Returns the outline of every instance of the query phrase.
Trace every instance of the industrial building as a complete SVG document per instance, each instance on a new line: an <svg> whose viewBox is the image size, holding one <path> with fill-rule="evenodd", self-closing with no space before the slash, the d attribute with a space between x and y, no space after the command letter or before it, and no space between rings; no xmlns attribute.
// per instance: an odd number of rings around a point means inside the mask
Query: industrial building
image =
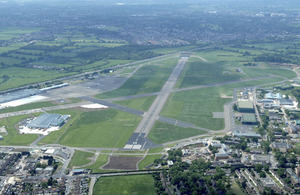
<svg viewBox="0 0 300 195"><path fill-rule="evenodd" d="M53 86L40 89L41 92L44 92L49 90L56 89L68 86L70 85L67 83L62 83L64 84L55 85Z"/></svg>
<svg viewBox="0 0 300 195"><path fill-rule="evenodd" d="M257 125L258 123L256 119L256 118L255 114L243 114L242 117L242 124L247 125Z"/></svg>
<svg viewBox="0 0 300 195"><path fill-rule="evenodd" d="M275 93L277 94L271 93L267 93L266 95L265 93L265 98L268 99L278 99L276 100L282 99L282 94L280 93Z"/></svg>
<svg viewBox="0 0 300 195"><path fill-rule="evenodd" d="M294 105L292 100L288 99L280 99L279 101L281 106L283 105L286 106L284 105L293 106Z"/></svg>
<svg viewBox="0 0 300 195"><path fill-rule="evenodd" d="M233 131L232 134L233 137L242 137L249 138L254 137L261 138L261 135L256 133L252 131Z"/></svg>
<svg viewBox="0 0 300 195"><path fill-rule="evenodd" d="M35 119L27 125L28 128L43 129L47 129L53 126L62 126L65 122L70 116L69 115L51 114L46 113L44 114Z"/></svg>
<svg viewBox="0 0 300 195"><path fill-rule="evenodd" d="M250 101L238 101L238 111L242 113L255 113L255 110L252 102Z"/></svg>

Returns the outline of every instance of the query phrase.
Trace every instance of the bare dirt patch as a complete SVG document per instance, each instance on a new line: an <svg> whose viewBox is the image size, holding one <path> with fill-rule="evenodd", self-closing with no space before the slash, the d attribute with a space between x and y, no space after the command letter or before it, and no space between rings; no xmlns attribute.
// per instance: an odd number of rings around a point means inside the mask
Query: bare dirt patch
<svg viewBox="0 0 300 195"><path fill-rule="evenodd" d="M232 100L233 96L222 95L219 97L224 98L231 98Z"/></svg>
<svg viewBox="0 0 300 195"><path fill-rule="evenodd" d="M138 157L120 156L110 156L109 163L103 167L103 169L116 170L136 170L137 168L136 164L142 159L142 157Z"/></svg>
<svg viewBox="0 0 300 195"><path fill-rule="evenodd" d="M3 127L0 127L0 133L5 134L3 135L7 135L8 134L6 129L4 125Z"/></svg>
<svg viewBox="0 0 300 195"><path fill-rule="evenodd" d="M213 118L224 118L224 112L213 112Z"/></svg>

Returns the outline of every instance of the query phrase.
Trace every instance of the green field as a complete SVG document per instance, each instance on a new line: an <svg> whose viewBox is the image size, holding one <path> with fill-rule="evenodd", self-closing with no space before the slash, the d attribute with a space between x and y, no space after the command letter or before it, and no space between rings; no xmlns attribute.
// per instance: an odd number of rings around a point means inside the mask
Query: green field
<svg viewBox="0 0 300 195"><path fill-rule="evenodd" d="M150 97L146 97L140 98L127 100L117 101L113 102L127 107L128 107L139 110L146 111L149 109L156 97L157 96L148 96Z"/></svg>
<svg viewBox="0 0 300 195"><path fill-rule="evenodd" d="M239 83L223 85L224 86L201 88L201 89L185 91L173 93L168 100L161 114L163 116L192 123L197 126L209 129L215 130L219 130L224 128L224 119L213 118L213 112L223 112L223 105L231 100L231 98L221 98L222 95L228 96L232 96L233 90L235 88L239 88L248 87L275 82L281 81L283 79L275 77L276 78L269 78L245 82L239 82Z"/></svg>
<svg viewBox="0 0 300 195"><path fill-rule="evenodd" d="M6 75L10 78L8 80L0 85L0 91L2 90L9 89L14 87L21 86L32 83L35 83L47 80L51 80L59 77L68 75L68 74L57 71L48 71L37 69L28 68L16 67L11 67L9 68L2 68L0 74L0 78L1 78L5 75Z"/></svg>
<svg viewBox="0 0 300 195"><path fill-rule="evenodd" d="M241 78L241 74L231 71L225 69L224 67L224 63L219 62L215 63L205 62L197 58L190 58L190 59L186 66L185 67L183 72L177 84L178 88L188 87L196 85L201 85L213 83L218 83L226 81L238 80Z"/></svg>
<svg viewBox="0 0 300 195"><path fill-rule="evenodd" d="M206 49L208 50L198 52L194 52L195 56L200 56L207 60L210 63L222 62L226 62L226 65L231 66L235 66L241 62L243 62L252 61L250 57L246 57L241 55L241 54L236 52L236 50L234 51L216 50L214 49Z"/></svg>
<svg viewBox="0 0 300 195"><path fill-rule="evenodd" d="M78 110L72 109L66 109L64 110L59 110L51 111L51 113L63 114L64 115L71 115L70 119L68 120L67 124L64 125L60 130L51 132L49 135L48 135L38 143L39 145L55 143L59 143L58 142L60 138L73 124L76 120L80 118L80 114L83 112Z"/></svg>
<svg viewBox="0 0 300 195"><path fill-rule="evenodd" d="M0 60L0 64L5 64L3 65L10 66L17 65L23 62L23 60L14 58L12 57L1 57Z"/></svg>
<svg viewBox="0 0 300 195"><path fill-rule="evenodd" d="M165 148L163 147L155 147L157 148L153 148L149 149L148 153L156 153L160 152Z"/></svg>
<svg viewBox="0 0 300 195"><path fill-rule="evenodd" d="M154 155L148 155L138 164L139 170L145 169L145 167L153 163L155 159L159 159L162 155L160 154L156 154Z"/></svg>
<svg viewBox="0 0 300 195"><path fill-rule="evenodd" d="M98 180L95 184L93 194L97 195L118 194L124 194L137 195L141 194L146 195L152 195L156 194L154 184L154 180L152 176L150 175L135 175L131 176L123 176L107 177L103 177L99 179Z"/></svg>
<svg viewBox="0 0 300 195"><path fill-rule="evenodd" d="M169 48L157 49L150 50L152 51L159 54L166 54L178 52L186 50L190 50L191 49L196 48L196 46L185 46L181 47L177 47L171 48L173 47Z"/></svg>
<svg viewBox="0 0 300 195"><path fill-rule="evenodd" d="M108 162L108 160L109 156L104 154L100 154L94 164L91 165L83 168L87 169L91 169L92 171L92 173L95 173L106 172L100 168Z"/></svg>
<svg viewBox="0 0 300 195"><path fill-rule="evenodd" d="M34 140L38 138L38 135L30 134L19 134L18 130L15 128L17 127L19 122L24 119L27 118L29 118L29 116L25 115L21 116L18 116L1 119L0 120L0 127L5 126L6 129L8 134L7 135L3 134L4 140L0 140L0 145L27 145L31 144Z"/></svg>
<svg viewBox="0 0 300 195"><path fill-rule="evenodd" d="M227 95L228 92L218 87L209 87L211 88L206 88L195 90L179 92L172 94L166 105L162 112L162 115L167 117L176 119L192 123L198 126L214 130L219 130L224 128L224 119L218 119L213 118L213 112L223 112L223 105L231 100L227 98L221 98L220 95Z"/></svg>
<svg viewBox="0 0 300 195"><path fill-rule="evenodd" d="M80 166L85 165L91 162L92 161L88 158L92 158L94 155L94 153L87 152L76 150L75 151L75 152L68 166L71 168L74 166Z"/></svg>
<svg viewBox="0 0 300 195"><path fill-rule="evenodd" d="M148 136L149 139L155 143L160 144L168 142L186 138L194 136L199 135L206 133L207 132L196 129L190 128L185 128L168 124L158 121L157 121L151 131Z"/></svg>
<svg viewBox="0 0 300 195"><path fill-rule="evenodd" d="M82 112L76 121L70 125L70 126L66 131L59 139L58 143L65 145L71 146L82 147L103 147L120 148L124 146L140 121L140 117L123 112L111 109L106 110L86 112Z"/></svg>
<svg viewBox="0 0 300 195"><path fill-rule="evenodd" d="M12 27L8 28L2 28L0 31L0 40L8 40L16 37L22 34L26 34L34 32L39 30L40 29L28 28L21 28L15 27Z"/></svg>
<svg viewBox="0 0 300 195"><path fill-rule="evenodd" d="M162 87L168 78L172 71L172 68L177 65L178 59L172 59L162 62L158 63L163 65L155 65L145 66L141 68L129 79L118 89L113 91L98 95L96 97L101 99L105 98L109 98L125 96L132 95L148 93L160 91Z"/></svg>
<svg viewBox="0 0 300 195"><path fill-rule="evenodd" d="M232 183L231 190L233 193L233 194L238 195L246 195L246 193L244 193L235 181Z"/></svg>
<svg viewBox="0 0 300 195"><path fill-rule="evenodd" d="M296 73L291 70L279 68L278 67L274 67L266 66L268 67L258 68L242 68L243 72L247 74L247 75L251 77L264 76L268 76L266 75L270 74L276 75L291 79L296 77L297 76Z"/></svg>

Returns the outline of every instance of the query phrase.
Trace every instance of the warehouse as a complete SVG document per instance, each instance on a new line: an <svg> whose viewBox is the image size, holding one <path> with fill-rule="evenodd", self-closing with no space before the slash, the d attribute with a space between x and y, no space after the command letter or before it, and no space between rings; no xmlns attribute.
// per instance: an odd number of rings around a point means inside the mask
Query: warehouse
<svg viewBox="0 0 300 195"><path fill-rule="evenodd" d="M251 101L238 101L238 108L239 112L246 113L255 113L255 111L253 105Z"/></svg>
<svg viewBox="0 0 300 195"><path fill-rule="evenodd" d="M282 94L280 93L272 94L274 93L267 93L266 95L265 93L265 98L268 99L279 99L277 100L282 99Z"/></svg>
<svg viewBox="0 0 300 195"><path fill-rule="evenodd" d="M292 106L294 105L292 100L288 99L283 99L279 100L281 106L287 106L285 105Z"/></svg>
<svg viewBox="0 0 300 195"><path fill-rule="evenodd" d="M47 129L54 126L62 126L65 122L70 116L69 115L51 114L46 113L44 114L35 119L27 125L28 128L45 129Z"/></svg>
<svg viewBox="0 0 300 195"><path fill-rule="evenodd" d="M232 134L233 137L240 137L238 138L243 137L249 138L254 137L261 138L261 135L256 133L252 131L233 131Z"/></svg>
<svg viewBox="0 0 300 195"><path fill-rule="evenodd" d="M256 119L256 118L255 114L243 114L242 117L242 124L245 125L257 125L258 123Z"/></svg>

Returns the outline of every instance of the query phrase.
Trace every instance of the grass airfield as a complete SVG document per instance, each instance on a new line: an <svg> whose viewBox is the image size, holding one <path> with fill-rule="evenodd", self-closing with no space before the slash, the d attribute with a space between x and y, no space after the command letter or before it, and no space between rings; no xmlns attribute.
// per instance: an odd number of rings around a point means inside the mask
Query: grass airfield
<svg viewBox="0 0 300 195"><path fill-rule="evenodd" d="M291 69L275 67L263 62L253 67L243 66L245 62L250 61L251 57L229 50L195 51L186 65L167 101L160 115L166 117L195 125L195 128L186 128L157 121L148 135L148 139L157 144L164 144L173 143L174 141L191 137L205 135L207 131L197 129L198 127L217 131L225 128L224 118L213 118L213 112L224 112L224 105L232 100L233 89L237 89L287 81L297 76ZM159 147L148 150L136 151L127 151L117 150L124 146L138 125L142 118L139 116L111 108L107 109L87 110L76 107L65 109L48 111L52 113L68 114L72 117L60 130L52 132L41 140L37 145L58 144L76 148L82 148L87 151L76 151L69 166L91 169L94 173L109 172L105 167L114 167L114 164L108 165L111 155L115 160L119 156L125 155L129 158L123 162L128 164L131 158L139 157L143 160L133 162L136 167L141 170L158 158L162 156L161 152L164 147ZM98 93L99 89L90 84L86 84L83 80L80 85L83 92L76 92L76 83L69 88L73 90L76 97L80 97L85 94L90 95L97 94L95 98L141 111L147 112L178 61L178 56L166 59L145 63L137 69L140 63L128 69L124 69L123 74L120 70L120 78L134 73L120 88L103 93ZM8 134L3 134L4 140L0 141L0 145L29 145L39 136L35 135L19 135L17 129L18 123L27 116L17 116L0 120L0 125L7 127ZM134 188L125 176L119 181L117 177L100 179L96 184L96 188L102 189L101 193L114 190L119 193L118 189L105 189L106 182L124 182L127 187L126 191L134 193L139 192L140 188ZM50 108L54 106L53 101L46 101L0 111L2 113L42 107ZM63 88L52 94L51 98L60 97L67 93L67 98L72 98L73 93ZM86 148L104 148L97 152ZM70 104L81 101L77 99L71 100ZM241 69L242 73L236 71L237 68ZM141 188L148 188L146 185ZM253 79L248 81L244 79ZM121 99L129 96L129 98Z"/></svg>

